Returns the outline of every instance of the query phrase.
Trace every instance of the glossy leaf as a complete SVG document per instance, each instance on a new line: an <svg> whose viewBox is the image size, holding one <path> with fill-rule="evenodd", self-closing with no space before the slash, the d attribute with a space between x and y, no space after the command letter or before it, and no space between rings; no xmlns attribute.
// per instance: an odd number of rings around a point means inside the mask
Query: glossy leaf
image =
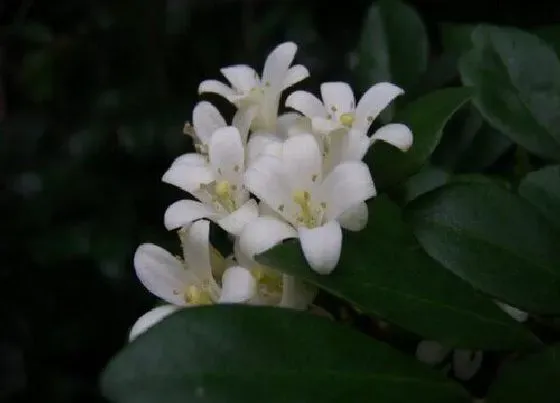
<svg viewBox="0 0 560 403"><path fill-rule="evenodd" d="M555 25L551 25L539 28L534 33L544 40L556 53L560 58L560 23Z"/></svg>
<svg viewBox="0 0 560 403"><path fill-rule="evenodd" d="M438 340L447 345L474 348L502 349L522 346L533 341L532 337L524 328L500 310L494 302L475 292L473 288L428 257L421 249L401 219L399 209L385 198L379 197L370 206L370 225L365 230L357 233L345 233L341 259L333 273L328 276L317 275L310 270L296 241L288 242L265 253L258 258L263 263L304 279L351 303L367 313L372 314L419 334L424 338Z"/></svg>
<svg viewBox="0 0 560 403"><path fill-rule="evenodd" d="M367 159L372 169L376 184L380 188L391 186L405 179L419 170L429 158L441 140L442 131L450 117L470 98L470 91L465 88L446 88L427 95L413 102L396 115L394 121L408 125L412 131L414 138L413 145L407 152L403 152L383 142L376 143L369 151Z"/></svg>
<svg viewBox="0 0 560 403"><path fill-rule="evenodd" d="M444 185L449 180L451 175L443 169L432 166L425 166L424 168L414 175L409 178L403 185L403 198L405 202L409 202L422 194L423 194Z"/></svg>
<svg viewBox="0 0 560 403"><path fill-rule="evenodd" d="M498 378L492 386L485 401L488 403L525 403L529 402L548 403L557 403L560 399L560 389L557 382L560 378L560 344L549 348L539 353L508 364L503 368Z"/></svg>
<svg viewBox="0 0 560 403"><path fill-rule="evenodd" d="M102 386L105 395L115 403L181 403L195 401L214 403L354 402L373 401L380 403L392 403L412 400L427 403L465 402L469 400L461 387L420 363L367 336L318 316L281 308L221 305L186 309L173 314L149 330L117 355L103 373Z"/></svg>
<svg viewBox="0 0 560 403"><path fill-rule="evenodd" d="M426 69L428 60L428 50L429 44L426 29L420 17L414 9L399 0L383 0L374 4L370 9L366 18L357 51L358 55L358 62L356 69L358 80L364 90L377 82L386 81L392 82L408 90Z"/></svg>
<svg viewBox="0 0 560 403"><path fill-rule="evenodd" d="M481 128L474 136L470 145L461 156L455 169L460 172L479 172L488 168L491 166L512 147L512 142L508 137L491 127L485 122Z"/></svg>
<svg viewBox="0 0 560 403"><path fill-rule="evenodd" d="M431 160L435 165L446 168L453 171L462 156L471 145L476 135L483 125L483 121L481 116L474 106L468 104L468 107L462 108L451 118L445 129L440 143L435 150Z"/></svg>
<svg viewBox="0 0 560 403"><path fill-rule="evenodd" d="M532 152L548 158L560 159L560 81L560 60L548 45L536 36L516 29L487 26L479 26L473 33L473 49L462 57L460 63L460 73L465 84L474 88L473 101L487 121L498 130L506 134L514 141Z"/></svg>
<svg viewBox="0 0 560 403"><path fill-rule="evenodd" d="M428 253L451 271L469 282L478 289L526 311L538 313L560 313L560 248L560 237L546 221L525 201L501 186L488 182L472 182L447 185L425 195L410 203L407 208L407 219L412 225L417 238Z"/></svg>
<svg viewBox="0 0 560 403"><path fill-rule="evenodd" d="M521 195L535 206L540 213L560 230L560 165L546 167L538 171L533 172L527 175L521 182L518 190Z"/></svg>

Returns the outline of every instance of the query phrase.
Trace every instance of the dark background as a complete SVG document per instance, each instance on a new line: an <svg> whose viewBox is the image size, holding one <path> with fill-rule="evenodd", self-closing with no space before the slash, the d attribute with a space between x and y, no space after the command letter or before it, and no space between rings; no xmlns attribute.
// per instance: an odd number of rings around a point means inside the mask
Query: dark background
<svg viewBox="0 0 560 403"><path fill-rule="evenodd" d="M316 92L320 82L331 80L352 80L348 57L360 37L362 22L371 1L327 2L323 1L215 0L55 0L0 0L0 207L2 212L0 253L0 398L15 402L78 402L103 401L97 390L97 376L110 357L124 344L129 326L155 302L136 280L131 258L139 242L150 241L174 249L176 236L163 228L163 213L168 204L179 198L180 192L160 182L161 176L174 157L191 149L190 140L180 132L198 98L196 90L201 79L220 78L219 68L233 63L248 63L261 70L266 54L278 43L291 39L299 45L297 61L306 65L313 75L302 85ZM440 53L439 23L445 22L487 22L528 28L560 22L560 3L552 2L425 0L410 2L424 18L432 41L433 55ZM228 107L221 99L210 98L227 111Z"/></svg>

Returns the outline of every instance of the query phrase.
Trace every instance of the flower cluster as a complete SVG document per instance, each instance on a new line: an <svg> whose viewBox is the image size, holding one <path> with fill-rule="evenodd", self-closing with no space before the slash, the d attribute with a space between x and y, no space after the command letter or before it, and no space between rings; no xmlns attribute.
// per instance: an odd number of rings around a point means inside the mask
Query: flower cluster
<svg viewBox="0 0 560 403"><path fill-rule="evenodd" d="M288 42L276 47L267 58L261 75L248 65L235 65L220 70L231 86L216 80L202 81L198 93L215 93L235 105L236 113L229 125L217 108L207 101L200 101L193 110L192 123L185 126L185 132L193 137L196 152L178 156L163 176L163 181L187 192L192 198L174 202L165 212L164 223L167 230L179 230L184 256L178 258L154 244L143 244L137 250L134 262L137 275L146 288L169 304L156 308L140 318L131 331L131 338L179 307L216 303L240 303L263 304L297 308L307 308L313 297L313 292L294 278L258 264L253 257L288 239L296 237L311 268L321 274L329 274L336 266L340 257L343 234L341 230L360 231L368 222L367 200L375 196L376 192L369 168L362 160L373 143L382 140L406 152L412 143L412 132L403 124L387 124L371 134L370 127L376 116L404 91L391 83L376 83L356 103L351 86L342 82L323 83L320 87L321 99L306 91L295 91L286 98L284 105L292 110L279 115L279 107L283 91L308 77L308 70L302 65L292 65L297 48L294 43ZM234 242L235 256L225 259L208 243L210 220L230 234Z"/></svg>

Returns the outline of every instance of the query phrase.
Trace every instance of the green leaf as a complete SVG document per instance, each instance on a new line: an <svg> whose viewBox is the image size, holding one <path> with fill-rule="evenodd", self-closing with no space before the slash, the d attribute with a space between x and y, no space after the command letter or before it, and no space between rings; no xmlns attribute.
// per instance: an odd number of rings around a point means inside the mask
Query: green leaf
<svg viewBox="0 0 560 403"><path fill-rule="evenodd" d="M488 403L525 403L529 402L548 403L556 403L560 401L560 389L557 382L560 378L560 345L555 345L539 353L508 364L503 368L501 373L496 382L492 385L488 395L485 401Z"/></svg>
<svg viewBox="0 0 560 403"><path fill-rule="evenodd" d="M425 27L420 17L414 9L399 0L381 0L371 7L365 21L357 51L359 60L356 69L356 74L361 87L365 90L377 82L386 81L392 82L407 90L413 86L427 67L429 43Z"/></svg>
<svg viewBox="0 0 560 403"><path fill-rule="evenodd" d="M544 217L553 225L560 229L560 165L549 166L529 174L523 179L519 186L518 190L521 196L531 202Z"/></svg>
<svg viewBox="0 0 560 403"><path fill-rule="evenodd" d="M511 140L506 136L488 125L485 122L481 129L475 135L470 145L460 158L456 167L457 171L462 172L479 172L493 165L512 145Z"/></svg>
<svg viewBox="0 0 560 403"><path fill-rule="evenodd" d="M409 202L419 196L436 188L445 184L450 179L450 174L446 171L437 167L427 165L417 173L409 178L403 185L403 196L404 202Z"/></svg>
<svg viewBox="0 0 560 403"><path fill-rule="evenodd" d="M383 142L376 142L368 154L367 161L371 167L378 187L382 188L397 184L416 172L422 167L434 151L441 139L443 129L449 119L470 97L470 91L465 88L446 88L429 94L411 103L397 115L394 121L406 124L412 131L414 138L413 145L407 152L403 152Z"/></svg>
<svg viewBox="0 0 560 403"><path fill-rule="evenodd" d="M554 50L556 54L560 56L560 25L552 25L548 26L542 27L535 31L536 36L537 35L547 43Z"/></svg>
<svg viewBox="0 0 560 403"><path fill-rule="evenodd" d="M471 182L446 185L415 200L407 206L407 219L412 225L416 236L428 254L461 278L465 279L478 289L526 311L545 314L560 313L560 260L560 237L548 223L525 201L501 186L488 182Z"/></svg>
<svg viewBox="0 0 560 403"><path fill-rule="evenodd" d="M560 159L560 62L552 50L538 37L516 29L478 26L473 33L474 48L460 59L460 71L463 81L466 85L474 87L473 101L487 121L498 130L509 136L512 140L534 153L544 157Z"/></svg>
<svg viewBox="0 0 560 403"><path fill-rule="evenodd" d="M438 340L447 345L471 348L503 349L522 346L533 341L532 336L520 325L499 309L494 302L475 292L472 287L439 265L425 254L401 219L401 211L384 197L377 197L370 207L372 224L365 230L357 233L345 233L341 259L336 269L328 276L318 275L310 270L296 240L271 249L257 258L260 262L306 280L351 303L363 311L394 323L425 338Z"/></svg>
<svg viewBox="0 0 560 403"><path fill-rule="evenodd" d="M454 170L462 156L471 145L477 133L483 125L483 121L481 116L474 106L471 105L467 108L461 108L450 120L444 131L441 141L435 150L432 157L432 162L436 165L450 170Z"/></svg>
<svg viewBox="0 0 560 403"><path fill-rule="evenodd" d="M102 388L106 397L117 403L181 403L195 401L211 403L340 402L348 403L369 401L393 403L412 400L427 403L468 402L468 398L463 389L439 373L367 336L318 316L281 308L222 305L184 309L172 315L149 330L117 355L110 363L102 378Z"/></svg>

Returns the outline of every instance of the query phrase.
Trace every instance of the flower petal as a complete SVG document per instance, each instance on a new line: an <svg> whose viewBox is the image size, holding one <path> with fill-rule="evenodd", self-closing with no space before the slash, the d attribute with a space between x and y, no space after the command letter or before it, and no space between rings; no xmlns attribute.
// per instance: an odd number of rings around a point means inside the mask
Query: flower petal
<svg viewBox="0 0 560 403"><path fill-rule="evenodd" d="M473 377L480 368L483 360L483 354L481 351L455 350L453 357L453 367L455 376L460 379L466 381Z"/></svg>
<svg viewBox="0 0 560 403"><path fill-rule="evenodd" d="M352 231L359 231L365 228L367 224L368 220L368 208L367 203L363 202L349 209L344 212L339 216L338 220L342 228Z"/></svg>
<svg viewBox="0 0 560 403"><path fill-rule="evenodd" d="M286 175L286 179L291 186L293 190L309 190L315 186L314 183L320 183L322 174L322 157L320 149L316 139L310 134L301 134L289 138L283 143L282 161Z"/></svg>
<svg viewBox="0 0 560 403"><path fill-rule="evenodd" d="M416 356L418 360L427 364L431 365L435 365L443 361L447 355L452 350L449 348L444 346L436 341L428 340L424 340L419 343L416 352Z"/></svg>
<svg viewBox="0 0 560 403"><path fill-rule="evenodd" d="M243 144L246 144L251 124L257 113L258 108L254 106L250 106L252 107L238 109L232 120L232 126L235 126L239 131Z"/></svg>
<svg viewBox="0 0 560 403"><path fill-rule="evenodd" d="M134 257L134 265L137 276L143 285L154 295L174 305L186 305L183 296L184 289L193 283L194 279L190 273L185 269L180 261L163 248L150 243L146 243L139 246L136 251Z"/></svg>
<svg viewBox="0 0 560 403"><path fill-rule="evenodd" d="M282 91L305 79L310 75L308 70L302 65L298 64L291 67L288 71L282 86Z"/></svg>
<svg viewBox="0 0 560 403"><path fill-rule="evenodd" d="M265 84L268 85L276 91L281 91L288 75L288 69L294 58L297 50L296 44L292 42L285 42L285 43L278 45L268 56L265 62L263 71L262 80Z"/></svg>
<svg viewBox="0 0 560 403"><path fill-rule="evenodd" d="M219 302L222 303L241 303L250 300L256 294L257 288L256 280L253 276L250 271L243 267L239 266L234 266L226 269L222 277L222 290Z"/></svg>
<svg viewBox="0 0 560 403"><path fill-rule="evenodd" d="M195 221L203 218L216 219L218 216L217 212L210 206L203 203L191 200L180 200L170 205L165 212L164 217L164 225L167 230L172 230L189 225Z"/></svg>
<svg viewBox="0 0 560 403"><path fill-rule="evenodd" d="M241 185L244 169L245 150L238 129L232 126L217 129L212 136L209 145L209 156L210 162L218 177L221 177L232 184Z"/></svg>
<svg viewBox="0 0 560 403"><path fill-rule="evenodd" d="M355 130L350 130L347 135L345 144L343 152L342 161L361 161L367 153L370 146L370 138L363 132Z"/></svg>
<svg viewBox="0 0 560 403"><path fill-rule="evenodd" d="M313 300L317 293L316 288L310 287L305 284L300 280L292 276L284 274L282 278L282 298L278 306L283 307L297 309L306 309Z"/></svg>
<svg viewBox="0 0 560 403"><path fill-rule="evenodd" d="M270 155L263 155L253 162L245 174L244 181L246 188L252 193L282 216L288 218L292 212L293 203L290 198L291 192L283 180L284 168L282 161L278 158Z"/></svg>
<svg viewBox="0 0 560 403"><path fill-rule="evenodd" d="M129 333L129 343L135 339L151 327L158 323L168 316L180 309L180 307L173 305L161 305L147 312L139 318L137 320L132 327Z"/></svg>
<svg viewBox="0 0 560 403"><path fill-rule="evenodd" d="M240 244L240 237L237 237L234 241L233 249L234 253L234 258L238 265L250 269L254 267L260 265L243 250Z"/></svg>
<svg viewBox="0 0 560 403"><path fill-rule="evenodd" d="M256 255L260 254L273 247L286 239L297 237L297 232L290 225L285 222L272 217L260 217L247 224L240 235L239 244L240 250L251 259Z"/></svg>
<svg viewBox="0 0 560 403"><path fill-rule="evenodd" d="M277 135L265 133L266 134L253 134L249 140L246 148L247 162L247 166L251 166L261 155L272 155L278 157L282 156L282 140Z"/></svg>
<svg viewBox="0 0 560 403"><path fill-rule="evenodd" d="M214 174L203 156L194 153L192 154L186 154L181 156L176 159L162 177L163 182L177 187L187 192L192 193L199 189L201 184L208 184L214 180Z"/></svg>
<svg viewBox="0 0 560 403"><path fill-rule="evenodd" d="M332 220L320 227L309 229L304 227L298 229L301 246L305 257L311 268L319 274L330 274L338 263L340 257L342 242L342 232L339 222Z"/></svg>
<svg viewBox="0 0 560 403"><path fill-rule="evenodd" d="M327 220L337 219L340 215L358 204L367 200L376 195L374 184L368 166L362 162L345 162L335 167L325 179L321 186L321 194L322 200L328 205L325 214Z"/></svg>
<svg viewBox="0 0 560 403"><path fill-rule="evenodd" d="M182 237L182 241L185 263L188 270L192 270L201 281L210 280L213 282L211 263L211 256L209 238L210 223L206 220L200 220L193 223Z"/></svg>
<svg viewBox="0 0 560 403"><path fill-rule="evenodd" d="M402 89L391 83L386 82L382 82L376 84L366 91L360 100L356 108L355 117L353 128L366 133L372 121L376 119L381 112L383 110L398 96L404 93Z"/></svg>
<svg viewBox="0 0 560 403"><path fill-rule="evenodd" d="M231 234L235 235L239 235L242 230L246 224L257 218L259 214L257 202L253 199L250 199L239 208L230 214L224 217L217 221L218 225L226 231Z"/></svg>
<svg viewBox="0 0 560 403"><path fill-rule="evenodd" d="M227 126L227 124L217 108L207 101L200 101L195 107L193 111L193 125L197 137L203 144L207 144L213 132L219 128Z"/></svg>
<svg viewBox="0 0 560 403"><path fill-rule="evenodd" d="M300 112L304 115L310 118L317 117L327 118L327 113L323 104L319 99L309 92L305 91L296 91L289 95L285 102L285 106L296 110Z"/></svg>
<svg viewBox="0 0 560 403"><path fill-rule="evenodd" d="M249 66L245 65L236 65L223 68L220 71L224 76L231 84L234 88L240 92L246 93L258 85L258 76L255 70Z"/></svg>
<svg viewBox="0 0 560 403"><path fill-rule="evenodd" d="M320 88L321 94L325 108L328 112L332 114L334 120L339 121L342 114L353 112L355 107L355 100L353 92L350 86L344 82L328 82L321 84Z"/></svg>
<svg viewBox="0 0 560 403"><path fill-rule="evenodd" d="M204 156L197 153L188 153L180 156L176 158L173 162L173 164L178 164L190 166L206 166L208 162Z"/></svg>
<svg viewBox="0 0 560 403"><path fill-rule="evenodd" d="M379 140L387 142L393 146L398 148L402 151L406 151L412 146L413 140L413 135L410 129L406 125L402 124L389 124L382 127L375 132L371 137L371 144Z"/></svg>
<svg viewBox="0 0 560 403"><path fill-rule="evenodd" d="M312 131L320 133L327 134L335 130L343 128L343 126L335 121L326 118L320 117L315 117L311 119L312 125Z"/></svg>
<svg viewBox="0 0 560 403"><path fill-rule="evenodd" d="M528 318L528 313L520 310L519 309L499 301L496 301L497 305L505 312L511 316L513 318L519 322L525 322Z"/></svg>
<svg viewBox="0 0 560 403"><path fill-rule="evenodd" d="M235 91L222 82L215 80L205 80L199 85L198 92L199 94L206 93L214 93L219 95L228 100L235 95Z"/></svg>
<svg viewBox="0 0 560 403"><path fill-rule="evenodd" d="M289 112L279 116L277 120L277 134L285 139L290 136L312 132L311 119L310 119L295 112Z"/></svg>

